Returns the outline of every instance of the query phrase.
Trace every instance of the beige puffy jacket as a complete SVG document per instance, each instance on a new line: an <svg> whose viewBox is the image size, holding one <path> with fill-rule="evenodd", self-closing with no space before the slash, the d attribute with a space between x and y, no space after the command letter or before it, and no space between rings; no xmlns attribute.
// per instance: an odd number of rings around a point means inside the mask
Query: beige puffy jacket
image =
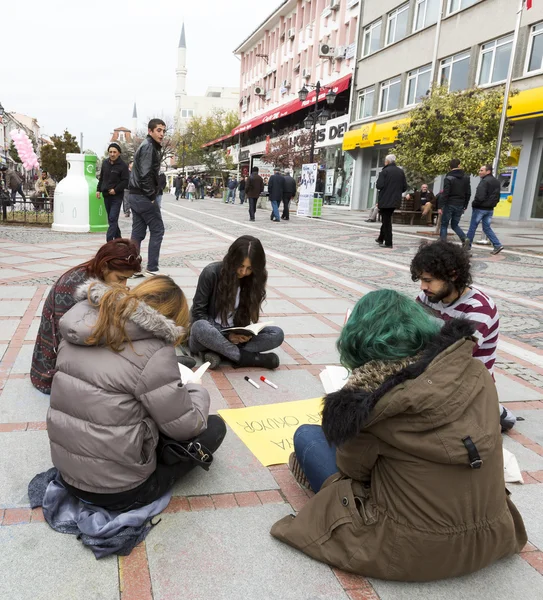
<svg viewBox="0 0 543 600"><path fill-rule="evenodd" d="M47 421L53 463L67 483L79 489L95 493L117 493L132 489L143 483L156 470L156 450L159 432L177 440L189 440L206 429L210 400L207 390L198 384L181 384L177 360L173 344L183 330L142 301L127 324L126 331L132 341L120 354L103 345L89 346L85 344L96 322L98 310L84 299L67 312L60 321L61 342L58 354ZM90 284L95 283L90 293L92 302L98 303L108 288L105 284L89 281L78 289L76 296L79 301L87 297Z"/></svg>

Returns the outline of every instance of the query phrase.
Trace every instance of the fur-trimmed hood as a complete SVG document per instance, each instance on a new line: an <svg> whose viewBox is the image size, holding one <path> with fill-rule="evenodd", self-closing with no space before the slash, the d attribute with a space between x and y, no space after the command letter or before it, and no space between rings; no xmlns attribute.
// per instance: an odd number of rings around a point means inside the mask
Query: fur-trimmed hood
<svg viewBox="0 0 543 600"><path fill-rule="evenodd" d="M454 319L447 322L425 350L414 360L405 360L394 363L377 363L377 368L381 364L386 374L380 385L361 385L365 374L354 372L347 385L339 391L329 394L325 397L322 424L324 432L329 442L339 446L357 435L368 427L382 420L403 413L410 413L410 427L415 429L414 420L420 420L420 431L429 429L429 420L433 428L445 424L464 408L449 398L458 386L462 384L462 370L472 353L475 327L473 323L464 319ZM425 391L410 394L408 388L411 382L422 376L435 361L440 363L440 372L447 383L447 389L439 390L437 379L434 388L425 395ZM387 402L379 402L387 394L389 394ZM433 383L428 377L425 381Z"/></svg>
<svg viewBox="0 0 543 600"><path fill-rule="evenodd" d="M60 322L60 329L63 338L67 339L70 343L78 345L85 345L97 321L99 306L101 300L110 287L100 280L90 279L77 288L74 297L79 302L63 316ZM182 336L185 330L144 302L139 301L135 311L131 314L126 326L126 332L130 340L134 341L153 337L161 339L171 345Z"/></svg>

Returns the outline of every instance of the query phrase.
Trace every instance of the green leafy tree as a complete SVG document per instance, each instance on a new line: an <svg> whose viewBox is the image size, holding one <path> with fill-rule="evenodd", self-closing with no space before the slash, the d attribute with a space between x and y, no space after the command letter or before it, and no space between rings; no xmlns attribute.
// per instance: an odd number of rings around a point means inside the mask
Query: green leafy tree
<svg viewBox="0 0 543 600"><path fill-rule="evenodd" d="M435 88L432 94L426 98L409 113L409 121L404 125L400 126L394 150L398 164L404 168L409 184L417 186L424 182L433 181L436 177L449 171L449 163L452 158L458 158L465 172L473 175L477 174L481 165L485 163L492 163L496 152L498 133L504 94L503 89L488 90L472 89L466 91L450 93L444 88ZM509 138L510 124L506 122L501 152L500 164L505 166L511 146Z"/></svg>
<svg viewBox="0 0 543 600"><path fill-rule="evenodd" d="M21 164L22 162L20 158L16 147L13 141L11 141L9 149L9 154L13 161L17 163Z"/></svg>
<svg viewBox="0 0 543 600"><path fill-rule="evenodd" d="M188 121L182 132L178 134L176 141L177 145L177 166L192 166L199 165L203 166L208 174L218 176L222 175L224 180L227 171L234 169L234 163L232 158L225 150L205 147L207 143L228 134L239 125L239 116L233 111L227 111L223 109L215 109L208 117L194 116Z"/></svg>
<svg viewBox="0 0 543 600"><path fill-rule="evenodd" d="M58 182L66 176L68 167L67 168L66 154L71 153L80 153L80 148L78 143L76 137L71 134L66 129L61 136L52 134L51 139L52 145L47 144L42 147L41 156L41 166L49 173L52 178Z"/></svg>

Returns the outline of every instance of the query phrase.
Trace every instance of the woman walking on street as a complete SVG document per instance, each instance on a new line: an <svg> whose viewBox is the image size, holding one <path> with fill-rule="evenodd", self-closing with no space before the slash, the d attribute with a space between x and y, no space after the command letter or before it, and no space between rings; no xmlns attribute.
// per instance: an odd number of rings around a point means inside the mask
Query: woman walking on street
<svg viewBox="0 0 543 600"><path fill-rule="evenodd" d="M256 238L247 235L239 238L231 245L223 261L209 264L200 275L192 307L192 323L190 337L190 348L193 353L201 352L205 361L209 361L212 368L218 368L222 357L228 359L238 367L254 366L272 369L279 367L279 357L274 353L266 353L281 345L285 336L279 327L265 326L258 334L253 336L224 332L223 329L235 326L242 327L259 321L261 307L266 295L265 287L267 281L266 258L261 242Z"/></svg>
<svg viewBox="0 0 543 600"><path fill-rule="evenodd" d="M357 574L386 580L427 581L467 575L521 551L528 540L523 521L505 489L501 430L496 387L485 365L472 357L474 324L454 318L442 327L414 301L390 289L368 293L359 301L338 340L341 363L352 372L345 387L325 397L321 425L303 425L295 432L291 467L298 481L311 485L316 494L296 516L287 516L272 526L272 535L316 559Z"/></svg>

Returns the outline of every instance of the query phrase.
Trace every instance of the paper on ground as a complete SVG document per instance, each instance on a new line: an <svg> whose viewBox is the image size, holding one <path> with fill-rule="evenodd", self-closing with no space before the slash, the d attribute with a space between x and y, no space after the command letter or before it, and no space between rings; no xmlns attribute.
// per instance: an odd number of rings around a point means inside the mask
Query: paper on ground
<svg viewBox="0 0 543 600"><path fill-rule="evenodd" d="M348 370L340 366L326 366L319 376L323 385L326 394L332 393L344 387L347 382L349 375Z"/></svg>
<svg viewBox="0 0 543 600"><path fill-rule="evenodd" d="M504 470L504 477L506 483L524 483L522 474L516 458L511 452L504 448L503 447Z"/></svg>
<svg viewBox="0 0 543 600"><path fill-rule="evenodd" d="M204 374L210 366L210 362L206 362L195 372L180 363L178 363L181 379L184 384L190 383L201 380Z"/></svg>
<svg viewBox="0 0 543 600"><path fill-rule="evenodd" d="M293 450L293 436L297 428L303 424L321 424L322 398L313 399L234 409L222 409L218 411L221 416L264 466L287 463L290 455Z"/></svg>

